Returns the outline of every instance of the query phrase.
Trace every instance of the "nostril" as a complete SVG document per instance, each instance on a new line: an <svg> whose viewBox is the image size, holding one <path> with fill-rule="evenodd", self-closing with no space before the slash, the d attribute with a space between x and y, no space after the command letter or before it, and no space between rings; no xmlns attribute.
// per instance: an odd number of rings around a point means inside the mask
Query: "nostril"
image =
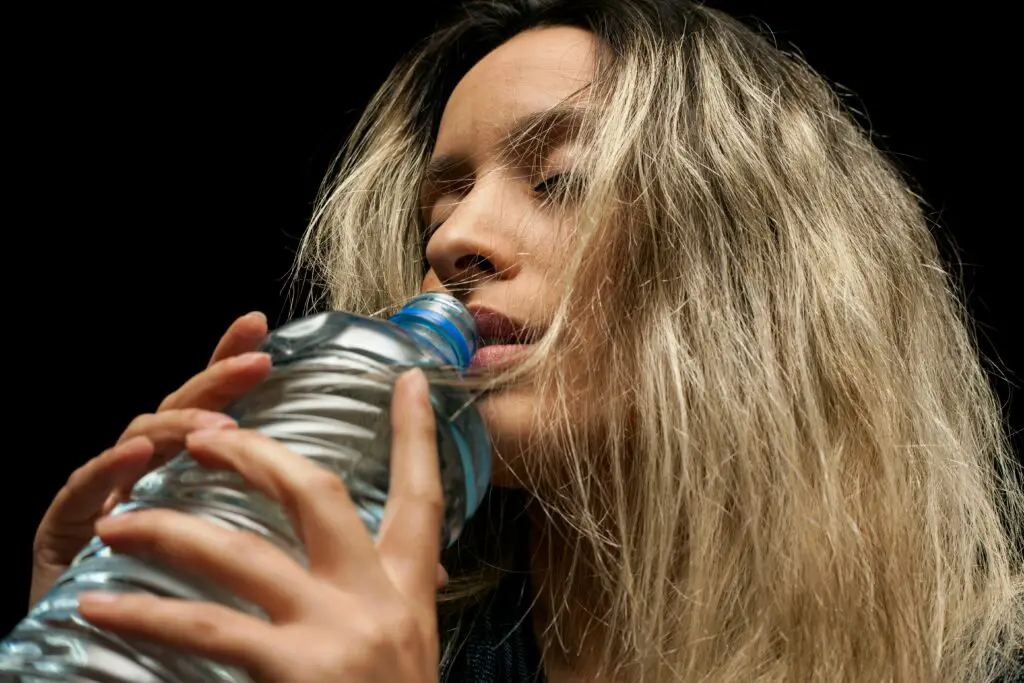
<svg viewBox="0 0 1024 683"><path fill-rule="evenodd" d="M492 263L485 257L478 255L468 255L460 258L455 262L456 268L461 271L465 271L473 269L490 273L496 270Z"/></svg>

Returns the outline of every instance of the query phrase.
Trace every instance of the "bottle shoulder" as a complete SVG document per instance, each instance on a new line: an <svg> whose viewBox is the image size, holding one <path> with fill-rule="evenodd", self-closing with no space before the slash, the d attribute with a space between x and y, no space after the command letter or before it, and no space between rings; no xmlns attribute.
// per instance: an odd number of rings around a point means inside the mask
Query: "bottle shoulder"
<svg viewBox="0 0 1024 683"><path fill-rule="evenodd" d="M275 366L333 352L355 352L385 360L389 364L409 364L422 365L430 360L424 351L407 332L391 322L343 312L333 311L318 314L290 322L271 332L261 347L262 351L267 352Z"/></svg>

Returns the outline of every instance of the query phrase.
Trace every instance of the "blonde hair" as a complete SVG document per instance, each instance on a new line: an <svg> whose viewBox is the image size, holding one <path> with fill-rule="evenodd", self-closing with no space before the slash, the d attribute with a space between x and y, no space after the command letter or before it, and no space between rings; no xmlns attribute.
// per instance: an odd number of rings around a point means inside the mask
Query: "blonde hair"
<svg viewBox="0 0 1024 683"><path fill-rule="evenodd" d="M709 8L680 1L534 2L474 2L396 69L371 103L323 190L298 258L324 285L332 307L367 314L391 310L418 292L422 278L419 188L446 95L473 61L523 29L570 23L593 31L605 47L592 88L602 105L587 118L573 246L561 305L535 356L515 372L538 386L536 457L524 458L523 483L552 522L549 541L564 544L559 593L564 598L544 641L570 640L573 583L583 575L595 596L586 606L604 629L602 671L637 681L983 681L1010 670L1023 647L1021 556L1024 501L1017 466L954 279L944 267L917 197L864 133L822 78L739 23ZM494 565L493 521L483 512L469 527L465 543L487 543L486 550L455 548L449 561ZM459 580L460 568L448 565L455 578L446 605L456 613L497 580L493 570ZM576 400L568 355L601 392L601 403Z"/></svg>

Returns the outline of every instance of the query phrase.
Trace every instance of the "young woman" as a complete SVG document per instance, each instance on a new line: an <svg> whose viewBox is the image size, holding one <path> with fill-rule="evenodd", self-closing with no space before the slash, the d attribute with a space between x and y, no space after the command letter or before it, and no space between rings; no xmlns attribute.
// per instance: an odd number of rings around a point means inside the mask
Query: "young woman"
<svg viewBox="0 0 1024 683"><path fill-rule="evenodd" d="M117 551L150 553L199 571L263 605L273 621L266 623L213 606L135 596L82 600L82 615L99 625L246 666L260 682L425 681L582 681L1009 681L1022 648L1021 489L1002 420L957 298L914 195L814 72L725 15L683 0L485 0L472 3L396 69L370 105L322 196L300 258L319 273L334 308L368 314L390 309L421 290L446 290L463 297L493 338L474 364L488 390L478 403L495 443L495 489L458 544L437 561L440 499L432 421L420 375L405 376L396 386L392 491L385 526L376 543L367 536L339 482L281 446L209 413L263 378L267 357L251 352L267 329L260 315L244 317L227 332L210 367L129 428L120 444L76 473L40 525L33 596L38 597L88 537L110 491L124 490L154 452L170 453L185 443L203 463L235 469L290 508L313 558L307 571L257 539L167 511L147 511L99 521L98 531Z"/></svg>

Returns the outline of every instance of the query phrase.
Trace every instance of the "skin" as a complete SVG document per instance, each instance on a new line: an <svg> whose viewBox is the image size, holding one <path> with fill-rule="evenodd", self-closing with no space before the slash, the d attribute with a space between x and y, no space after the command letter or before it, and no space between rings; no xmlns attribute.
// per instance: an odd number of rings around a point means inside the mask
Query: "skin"
<svg viewBox="0 0 1024 683"><path fill-rule="evenodd" d="M485 305L529 325L544 328L558 303L558 276L568 256L571 214L545 205L546 194L536 189L547 177L572 168L572 146L553 143L546 157L521 166L506 163L496 151L518 117L541 112L566 101L580 103L594 74L597 42L591 33L572 27L554 27L524 32L487 55L467 73L452 92L443 114L432 158L451 155L465 156L475 182L461 184L461 192L439 192L428 186L424 190L424 224L439 225L428 242L425 256L432 267L424 279L423 290L437 290L447 282L476 281L465 303ZM478 404L496 452L492 484L515 487L517 464L522 462L521 445L530 432L536 402L545 400L528 386L514 387L489 396ZM599 680L589 665L587 652L600 647L596 629L591 630L591 642L581 643L579 654L569 658L549 649L544 664L549 683ZM534 587L546 584L547 570L546 548L535 540L530 558ZM534 634L543 634L554 597L540 594L533 605ZM538 518L534 520L534 532L547 520ZM488 259L482 268L477 255Z"/></svg>
<svg viewBox="0 0 1024 683"><path fill-rule="evenodd" d="M274 441L238 426L216 412L262 380L270 369L268 356L254 351L267 332L265 316L252 313L237 320L220 341L208 367L164 400L155 413L134 419L116 445L76 471L56 497L37 531L31 601L35 603L96 531L115 551L146 554L204 575L261 606L271 617L270 624L216 605L136 595L84 594L80 604L81 615L101 628L162 643L248 669L256 680L268 683L326 683L336 681L436 681L439 649L434 594L447 578L437 564L443 498L438 473L434 419L420 371L405 374L397 381L392 405L393 433L391 493L377 543L369 537L340 479ZM476 281L467 303L483 305L543 330L552 314L557 273L567 253L567 217L545 204L548 187L543 181L571 164L571 152L565 145L549 150L545 158L522 167L503 163L494 151L518 116L543 111L572 97L591 80L596 42L589 33L572 28L550 28L522 33L484 58L459 82L444 111L434 155L463 155L473 180L461 192L424 188L425 218L437 227L425 250L431 266L422 289L441 290L455 280ZM204 466L233 470L286 507L305 542L311 559L308 571L262 539L170 510L148 510L110 517L105 515L142 474L185 447ZM479 406L497 451L513 463L538 397L527 387L516 387L488 397ZM551 683L579 680L585 667L550 659L545 666ZM494 483L507 485L515 476L498 466ZM531 570L543 576L543 555Z"/></svg>
<svg viewBox="0 0 1024 683"><path fill-rule="evenodd" d="M255 312L239 318L228 328L214 350L207 368L164 399L154 413L141 415L131 422L114 445L76 470L58 493L42 519L34 539L33 570L29 605L34 605L49 589L94 534L96 522L127 496L131 487L142 475L182 450L187 433L206 428L236 428L235 422L218 411L258 384L270 370L269 356L254 351L268 332L266 318L262 313Z"/></svg>
<svg viewBox="0 0 1024 683"><path fill-rule="evenodd" d="M481 304L538 329L545 329L558 303L557 279L568 255L569 215L546 204L545 180L571 168L572 150L568 144L555 144L544 157L510 165L498 153L502 142L520 116L539 113L566 101L579 101L579 92L591 81L595 69L596 41L590 33L573 27L554 27L524 32L494 50L474 66L457 85L445 106L432 158L454 155L464 157L473 181L437 188L426 182L423 193L424 223L438 226L427 243L426 256L431 268L423 281L423 291L443 289L445 283L468 281L474 283L466 304ZM515 486L515 466L524 438L530 434L532 414L538 398L529 387L514 388L492 395L478 404L496 450L494 484ZM474 255L487 258L483 264Z"/></svg>

